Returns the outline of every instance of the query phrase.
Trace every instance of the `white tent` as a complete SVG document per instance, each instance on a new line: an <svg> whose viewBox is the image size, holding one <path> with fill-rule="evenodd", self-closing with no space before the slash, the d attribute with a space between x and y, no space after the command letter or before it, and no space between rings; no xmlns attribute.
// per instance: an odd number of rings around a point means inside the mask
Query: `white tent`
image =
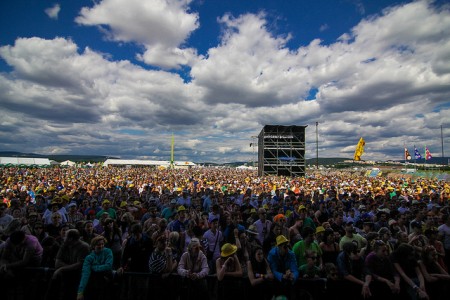
<svg viewBox="0 0 450 300"><path fill-rule="evenodd" d="M0 157L0 165L22 165L29 166L33 165L42 166L46 166L50 165L50 160L47 158L35 158L15 157Z"/></svg>
<svg viewBox="0 0 450 300"><path fill-rule="evenodd" d="M107 159L103 164L103 166L107 167L108 166L120 165L125 166L129 165L154 166L160 166L169 167L170 165L170 161L163 161L141 160L136 160L116 159ZM175 168L196 166L196 164L192 162L182 161L176 161L175 160L174 165Z"/></svg>
<svg viewBox="0 0 450 300"><path fill-rule="evenodd" d="M76 164L75 162L68 160L61 162L60 165L65 166L75 166Z"/></svg>

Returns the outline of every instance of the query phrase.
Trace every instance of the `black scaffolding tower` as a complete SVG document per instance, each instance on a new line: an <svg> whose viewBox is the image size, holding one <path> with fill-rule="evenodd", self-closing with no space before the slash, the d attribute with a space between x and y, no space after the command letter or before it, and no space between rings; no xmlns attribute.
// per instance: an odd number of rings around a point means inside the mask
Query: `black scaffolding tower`
<svg viewBox="0 0 450 300"><path fill-rule="evenodd" d="M306 165L305 156L305 130L307 126L294 126L272 125L265 125L258 136L258 176L276 175L281 176L301 177L305 176L305 169Z"/></svg>

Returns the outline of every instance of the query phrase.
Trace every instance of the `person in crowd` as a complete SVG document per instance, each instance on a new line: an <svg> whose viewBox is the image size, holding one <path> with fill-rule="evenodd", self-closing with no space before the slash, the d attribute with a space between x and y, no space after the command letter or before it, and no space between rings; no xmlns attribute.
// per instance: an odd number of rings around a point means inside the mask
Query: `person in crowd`
<svg viewBox="0 0 450 300"><path fill-rule="evenodd" d="M367 244L367 240L360 235L354 232L353 222L352 221L345 223L345 235L340 239L339 244L340 249L343 249L343 244L347 243L348 242L352 242L357 246L357 250L360 251L362 247L363 247Z"/></svg>
<svg viewBox="0 0 450 300"><path fill-rule="evenodd" d="M187 282L188 289L187 290L189 294L189 299L199 299L208 300L208 288L207 284L206 277L209 273L209 268L206 256L204 254L201 250L201 246L199 238L192 238L189 243L187 247L187 251L183 253L180 259L180 263L178 264L177 273L184 278Z"/></svg>
<svg viewBox="0 0 450 300"><path fill-rule="evenodd" d="M401 278L401 290L405 292L410 299L429 299L426 289L425 282L423 275L419 267L414 247L408 244L401 244L392 254L392 259L396 270Z"/></svg>
<svg viewBox="0 0 450 300"><path fill-rule="evenodd" d="M338 243L335 241L335 237L334 232L331 228L329 228L324 231L323 238L323 240L319 245L321 249L322 257L322 262L325 266L326 263L331 263L336 264L336 259L340 251Z"/></svg>
<svg viewBox="0 0 450 300"><path fill-rule="evenodd" d="M255 222L253 224L256 228L258 233L257 237L261 244L263 244L265 239L268 237L272 225L271 221L267 219L267 213L265 209L263 208L259 208L258 211L259 219Z"/></svg>
<svg viewBox="0 0 450 300"><path fill-rule="evenodd" d="M117 214L115 209L111 207L111 203L108 199L104 199L102 202L102 206L100 210L96 213L96 218L99 219L100 219L104 212L108 213L108 217L113 219L116 220L117 220Z"/></svg>
<svg viewBox="0 0 450 300"><path fill-rule="evenodd" d="M85 221L83 225L83 229L81 232L81 240L85 242L89 245L91 244L91 242L94 237L98 236L98 234L94 232L94 226L92 221Z"/></svg>
<svg viewBox="0 0 450 300"><path fill-rule="evenodd" d="M39 267L42 261L43 249L37 238L31 235L26 235L22 230L17 230L12 233L6 241L1 252L0 263L0 277L6 277L4 276L14 277L16 272L26 267Z"/></svg>
<svg viewBox="0 0 450 300"><path fill-rule="evenodd" d="M272 284L274 277L270 268L269 264L265 258L263 250L261 247L256 247L251 254L250 258L247 262L247 275L251 285L249 295L251 300L260 300L258 299L267 300L272 299L273 291Z"/></svg>
<svg viewBox="0 0 450 300"><path fill-rule="evenodd" d="M370 289L373 297L376 299L395 299L399 297L400 287L400 278L389 258L389 252L388 247L383 240L373 240L371 243L373 251L368 254L365 260L365 264L367 272L372 278L370 285Z"/></svg>
<svg viewBox="0 0 450 300"><path fill-rule="evenodd" d="M269 253L267 258L273 274L275 279L274 282L274 291L275 295L286 295L290 298L294 297L295 293L295 289L294 286L298 279L299 275L295 254L289 248L289 243L288 239L284 235L279 235L276 240L277 244Z"/></svg>
<svg viewBox="0 0 450 300"><path fill-rule="evenodd" d="M98 299L105 300L110 299L110 285L112 276L113 256L111 249L105 247L106 239L102 236L98 236L92 239L90 247L92 252L86 256L83 264L80 282L79 283L77 295L77 300L90 299Z"/></svg>
<svg viewBox="0 0 450 300"><path fill-rule="evenodd" d="M76 223L85 219L83 214L78 211L77 204L73 202L71 203L69 203L67 207L68 209L67 218L67 222L75 226Z"/></svg>
<svg viewBox="0 0 450 300"><path fill-rule="evenodd" d="M218 290L219 298L224 299L230 299L234 298L239 297L242 286L242 280L232 280L235 278L243 278L243 271L239 259L236 254L237 246L229 243L225 243L221 248L220 257L216 261L216 276L219 283Z"/></svg>
<svg viewBox="0 0 450 300"><path fill-rule="evenodd" d="M64 223L62 221L63 218L59 212L54 212L51 216L51 222L45 226L45 231L51 236L57 239L60 234L61 229Z"/></svg>
<svg viewBox="0 0 450 300"><path fill-rule="evenodd" d="M322 259L321 254L322 256L322 251L319 245L315 240L315 230L310 227L304 227L302 231L303 240L296 243L292 249L296 257L297 267L299 268L307 262L306 252L309 250L315 253L317 258L315 262L318 267L321 268L323 267Z"/></svg>
<svg viewBox="0 0 450 300"><path fill-rule="evenodd" d="M395 244L391 237L392 237L391 231L390 231L388 227L381 227L378 231L379 239L381 239L385 244L387 248L388 254L389 255L393 252L395 248Z"/></svg>
<svg viewBox="0 0 450 300"><path fill-rule="evenodd" d="M445 250L442 242L438 240L438 230L436 227L434 227L427 229L423 232L428 241L428 246L433 246L436 251L437 256L436 258L441 267L446 271L448 271L444 260L445 258Z"/></svg>
<svg viewBox="0 0 450 300"><path fill-rule="evenodd" d="M282 228L281 224L277 223L273 223L271 227L270 232L266 239L264 241L262 245L262 246L266 257L267 255L272 248L276 245L276 237L277 237L282 234Z"/></svg>
<svg viewBox="0 0 450 300"><path fill-rule="evenodd" d="M148 265L150 256L153 251L153 240L148 235L143 232L142 226L138 221L131 226L129 237L123 242L123 253L120 262L120 266L117 270L118 276L123 276L125 271L128 272L149 273ZM146 291L148 284L146 277L138 276L126 276L127 288L127 299L144 299L147 295ZM134 289L129 287L134 286Z"/></svg>
<svg viewBox="0 0 450 300"><path fill-rule="evenodd" d="M205 232L203 236L208 242L208 247L206 250L206 254L210 268L210 273L215 274L216 272L216 261L220 256L220 246L223 240L223 236L222 232L218 229L218 221L220 221L216 218L211 220L210 225L210 229Z"/></svg>
<svg viewBox="0 0 450 300"><path fill-rule="evenodd" d="M310 279L319 278L321 269L317 266L317 264L318 256L316 252L311 250L307 250L305 251L306 263L300 266L299 269L299 277L305 279Z"/></svg>
<svg viewBox="0 0 450 300"><path fill-rule="evenodd" d="M61 202L61 198L57 197L52 200L50 204L50 208L46 209L43 215L43 220L45 225L51 224L53 221L53 217L55 213L59 213L61 217L61 223L65 223L67 222L66 213L67 213L65 209L62 205Z"/></svg>
<svg viewBox="0 0 450 300"><path fill-rule="evenodd" d="M163 279L168 277L177 267L177 262L173 260L172 248L170 248L168 244L168 240L163 236L159 236L155 242L155 247L149 259L148 265L150 274L158 275L162 277Z"/></svg>
<svg viewBox="0 0 450 300"><path fill-rule="evenodd" d="M64 241L59 250L56 256L55 270L50 281L46 296L46 299L76 299L78 283L80 282L81 275L81 271L85 257L89 254L90 248L88 244L80 240L80 233L75 229L71 229L66 232Z"/></svg>
<svg viewBox="0 0 450 300"><path fill-rule="evenodd" d="M342 246L342 250L337 258L337 265L340 275L344 280L342 286L342 290L345 291L345 295L351 299L358 299L361 297L365 299L371 297L371 291L369 286L371 281L371 277L369 274L365 274L364 269L364 260L360 257L356 243L350 242L345 242Z"/></svg>
<svg viewBox="0 0 450 300"><path fill-rule="evenodd" d="M445 254L445 263L447 268L450 272L450 215L448 214L444 214L441 218L441 223L443 224L438 227L439 236L443 243Z"/></svg>
<svg viewBox="0 0 450 300"><path fill-rule="evenodd" d="M109 218L105 220L104 232L102 234L106 242L105 247L111 249L113 253L114 259L114 264L113 266L115 269L119 267L120 260L122 253L122 233L117 223L114 219Z"/></svg>
<svg viewBox="0 0 450 300"><path fill-rule="evenodd" d="M449 286L450 280L450 276L447 271L443 268L438 260L439 255L434 246L430 245L431 246L426 246L422 254L422 258L419 262L419 266L422 273L425 281L426 291L428 292L430 299L448 299L450 296L450 291Z"/></svg>
<svg viewBox="0 0 450 300"><path fill-rule="evenodd" d="M2 201L0 201L0 234L1 236L8 226L13 220L14 219L10 214L6 213L7 207L7 203Z"/></svg>

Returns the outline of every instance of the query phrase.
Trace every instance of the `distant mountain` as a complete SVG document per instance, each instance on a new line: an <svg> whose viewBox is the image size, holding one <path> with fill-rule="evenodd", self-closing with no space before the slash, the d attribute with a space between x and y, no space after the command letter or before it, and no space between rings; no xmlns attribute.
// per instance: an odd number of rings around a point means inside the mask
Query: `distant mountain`
<svg viewBox="0 0 450 300"><path fill-rule="evenodd" d="M102 162L109 158L113 158L114 159L118 157L105 156L93 155L46 155L31 153L25 153L9 151L0 151L0 157L16 157L39 158L48 158L55 161L60 162L68 160L76 162Z"/></svg>

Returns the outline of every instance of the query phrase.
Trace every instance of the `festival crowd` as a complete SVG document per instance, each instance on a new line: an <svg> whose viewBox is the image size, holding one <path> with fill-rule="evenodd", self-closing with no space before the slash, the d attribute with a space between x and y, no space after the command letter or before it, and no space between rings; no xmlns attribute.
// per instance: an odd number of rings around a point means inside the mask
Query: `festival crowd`
<svg viewBox="0 0 450 300"><path fill-rule="evenodd" d="M297 283L325 282L323 294L329 299L449 299L450 267L450 186L448 182L422 178L384 177L369 177L353 172L314 172L304 177L258 176L252 171L227 168L158 169L146 167L44 168L0 168L0 282L9 284L21 279L26 268L54 268L44 299L108 299L112 280L132 273L158 277L161 284L176 274L187 288L190 299L211 299L211 285L207 278L215 277L215 288L224 299L231 297L241 299L244 288L250 291L246 297L253 299L297 299L308 296ZM146 276L128 277L137 288L128 290L126 298L141 299L140 289L153 290Z"/></svg>

